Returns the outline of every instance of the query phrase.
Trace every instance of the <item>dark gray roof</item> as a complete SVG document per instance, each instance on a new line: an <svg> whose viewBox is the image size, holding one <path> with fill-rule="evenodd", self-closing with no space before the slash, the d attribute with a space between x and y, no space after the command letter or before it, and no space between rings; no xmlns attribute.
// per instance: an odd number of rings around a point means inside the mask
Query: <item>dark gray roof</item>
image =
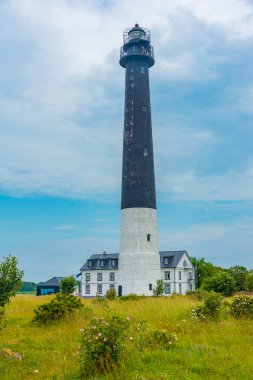
<svg viewBox="0 0 253 380"><path fill-rule="evenodd" d="M158 253L160 254L161 269L162 268L167 268L165 267L171 268L176 268L181 259L184 254L188 255L186 251L162 251ZM164 258L168 258L168 264L165 265L164 262Z"/></svg>
<svg viewBox="0 0 253 380"><path fill-rule="evenodd" d="M86 270L113 270L118 269L118 260L119 254L117 253L113 253L107 254L109 253L103 254L105 253L101 254L92 255L85 263L80 269L81 271ZM116 261L115 266L112 266L112 259L115 259ZM102 259L104 262L104 266L101 267L100 262ZM91 266L88 266L88 261L91 261Z"/></svg>
<svg viewBox="0 0 253 380"><path fill-rule="evenodd" d="M64 277L54 277L48 280L49 281L39 283L37 286L60 286L60 283L63 278L66 278Z"/></svg>
<svg viewBox="0 0 253 380"><path fill-rule="evenodd" d="M106 253L107 254L102 254L92 255L85 263L80 269L81 271L88 270L113 270L118 269L118 263L119 253L110 254ZM184 254L186 254L190 262L191 262L190 258L185 250L181 250L183 251L161 251L159 252L160 256L161 268L173 268L177 267L177 266L181 259ZM114 266L111 265L111 259L116 259L116 265ZM168 264L164 265L164 258L168 258ZM100 260L104 260L104 266L101 267L100 262ZM88 261L91 261L91 266L88 266Z"/></svg>

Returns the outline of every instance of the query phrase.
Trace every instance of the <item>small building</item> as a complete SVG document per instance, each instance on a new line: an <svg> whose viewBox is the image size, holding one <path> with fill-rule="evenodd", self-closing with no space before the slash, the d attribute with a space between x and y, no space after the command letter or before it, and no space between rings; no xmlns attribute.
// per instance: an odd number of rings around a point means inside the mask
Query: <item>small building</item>
<svg viewBox="0 0 253 380"><path fill-rule="evenodd" d="M40 282L42 283L37 284L37 296L43 295L47 295L57 293L61 292L60 291L60 284L62 279L66 277L52 277L52 278L45 282Z"/></svg>
<svg viewBox="0 0 253 380"><path fill-rule="evenodd" d="M82 274L81 293L82 297L87 297L104 296L108 289L115 289L118 295L126 294L120 281L119 264L120 256L118 253L114 254L104 253L100 255L92 255L80 269ZM189 290L195 290L195 276L194 267L186 251L159 251L160 259L160 276L159 278L164 280L165 286L165 295L169 295L173 293L185 294ZM156 283L146 283L146 294L152 295ZM143 276L140 269L139 277ZM132 271L130 267L128 271Z"/></svg>

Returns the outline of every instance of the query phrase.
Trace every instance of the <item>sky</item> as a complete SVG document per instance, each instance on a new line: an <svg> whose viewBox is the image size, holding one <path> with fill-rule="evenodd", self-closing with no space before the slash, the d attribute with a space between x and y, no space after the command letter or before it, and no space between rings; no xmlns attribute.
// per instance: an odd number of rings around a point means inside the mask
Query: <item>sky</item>
<svg viewBox="0 0 253 380"><path fill-rule="evenodd" d="M160 250L187 250L190 256L202 257L216 265L228 267L238 264L253 268L253 11L253 2L249 0L214 0L210 2L197 0L120 0L1 0L0 5L0 260L9 254L17 256L26 281L45 281L53 276L66 276L79 273L79 269L91 254L119 251L121 172L124 101L124 70L118 63L123 30L137 23L150 29L156 64L150 70L150 79Z"/></svg>

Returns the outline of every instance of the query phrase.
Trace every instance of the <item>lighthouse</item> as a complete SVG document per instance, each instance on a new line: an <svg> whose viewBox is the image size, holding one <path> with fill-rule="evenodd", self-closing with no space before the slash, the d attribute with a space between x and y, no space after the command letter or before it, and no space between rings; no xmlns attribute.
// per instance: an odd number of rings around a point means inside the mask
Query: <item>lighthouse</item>
<svg viewBox="0 0 253 380"><path fill-rule="evenodd" d="M119 297L133 293L139 295L152 296L157 279L163 279L165 288L164 293L167 297L174 292L185 294L187 290L195 290L194 268L190 258L185 250L177 251L159 251L158 242L156 196L154 167L149 79L149 70L155 63L150 31L136 24L134 27L126 29L123 34L123 45L120 51L120 64L125 70L125 97L123 147L122 178L121 205L120 250L117 254L104 252L90 255L81 268L81 296L86 297L94 297L107 296L108 292L114 290Z"/></svg>
<svg viewBox="0 0 253 380"><path fill-rule="evenodd" d="M157 280L161 277L160 260L158 243L156 197L154 167L152 132L150 95L149 82L149 68L155 64L153 48L150 42L151 36L150 31L135 24L132 28L126 29L123 34L123 45L120 51L120 64L125 70L125 100L123 146L122 180L121 209L119 276L119 296L133 292L137 294L151 295Z"/></svg>

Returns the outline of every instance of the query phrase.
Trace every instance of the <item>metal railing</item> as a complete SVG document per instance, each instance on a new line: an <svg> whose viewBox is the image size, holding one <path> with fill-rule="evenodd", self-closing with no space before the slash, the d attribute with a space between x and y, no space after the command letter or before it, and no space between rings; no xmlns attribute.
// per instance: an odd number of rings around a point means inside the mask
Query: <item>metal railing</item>
<svg viewBox="0 0 253 380"><path fill-rule="evenodd" d="M125 51L122 45L120 52L120 59L126 56L139 55L146 56L154 58L154 51L153 46L150 45L150 46L148 50L143 47L138 48L135 45L126 51Z"/></svg>

